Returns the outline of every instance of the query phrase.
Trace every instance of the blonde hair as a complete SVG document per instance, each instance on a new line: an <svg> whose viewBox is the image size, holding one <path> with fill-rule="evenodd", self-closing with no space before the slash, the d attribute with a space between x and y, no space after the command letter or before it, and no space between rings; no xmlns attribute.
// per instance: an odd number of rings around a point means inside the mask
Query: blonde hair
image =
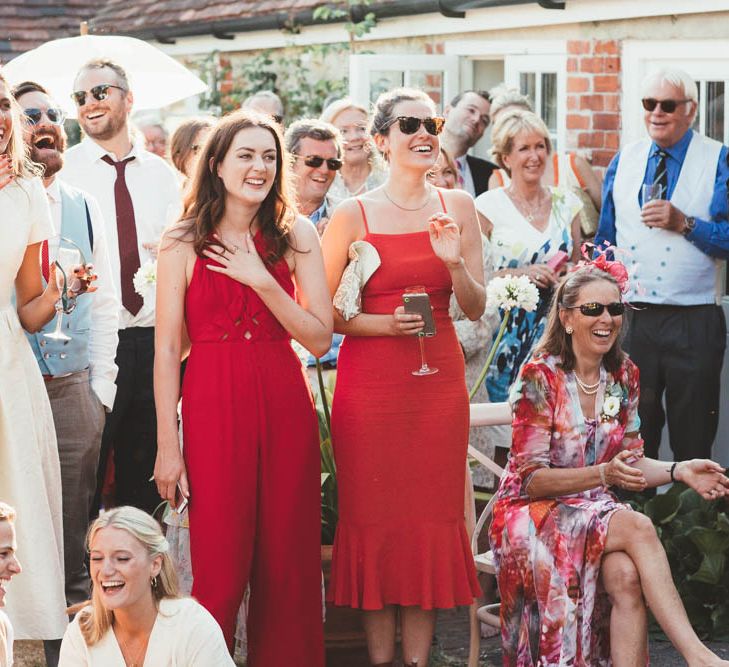
<svg viewBox="0 0 729 667"><path fill-rule="evenodd" d="M157 607L160 599L180 597L177 575L169 552L169 545L156 520L141 510L130 506L122 506L104 513L95 520L88 531L87 546L90 552L92 543L97 533L104 528L114 528L125 530L142 544L151 559L161 555L162 560L160 572L154 579L151 585L152 594ZM105 608L101 599L101 595L92 581L92 604L84 606L79 614L79 627L87 645L91 646L99 642L112 626L114 618L113 612Z"/></svg>
<svg viewBox="0 0 729 667"><path fill-rule="evenodd" d="M23 113L11 92L11 88L0 66L0 81L5 85L10 102L11 122L10 135L6 152L10 159L11 173L18 177L25 178L31 178L35 176L42 176L44 168L30 160L30 150L23 140L22 129L21 125Z"/></svg>
<svg viewBox="0 0 729 667"><path fill-rule="evenodd" d="M548 154L552 153L552 144L548 128L541 118L532 112L522 109L513 109L498 118L492 131L492 152L499 166L507 171L511 176L511 172L502 159L512 151L516 136L522 131L533 132L542 136L545 141Z"/></svg>
<svg viewBox="0 0 729 667"><path fill-rule="evenodd" d="M16 512L14 508L4 502L0 501L0 522L5 521L10 523L14 523L16 519Z"/></svg>
<svg viewBox="0 0 729 667"><path fill-rule="evenodd" d="M348 97L333 101L328 105L327 105L319 116L319 120L333 124L333 122L339 114L346 110L353 109L362 112L367 118L369 115L368 109L362 105L356 103Z"/></svg>
<svg viewBox="0 0 729 667"><path fill-rule="evenodd" d="M496 116L507 107L514 107L521 108L528 111L533 111L529 98L520 92L517 88L509 86L505 83L502 83L493 88L490 92L491 98L491 102L490 113L492 121L496 122Z"/></svg>

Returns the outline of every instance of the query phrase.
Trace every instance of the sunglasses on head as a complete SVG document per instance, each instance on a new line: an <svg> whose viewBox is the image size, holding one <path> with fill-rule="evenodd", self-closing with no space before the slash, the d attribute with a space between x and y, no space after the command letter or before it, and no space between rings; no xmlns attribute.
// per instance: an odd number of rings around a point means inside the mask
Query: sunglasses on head
<svg viewBox="0 0 729 667"><path fill-rule="evenodd" d="M304 164L308 167L317 168L321 167L324 162L326 162L328 169L332 171L338 171L342 166L342 160L337 158L332 158L326 159L318 155L303 156L295 155L296 158L301 158L304 160Z"/></svg>
<svg viewBox="0 0 729 667"><path fill-rule="evenodd" d="M689 99L676 100L670 99L662 100L658 100L654 98L644 98L642 101L642 105L645 110L651 112L655 110L659 106L664 113L674 113L678 105L687 103L693 101Z"/></svg>
<svg viewBox="0 0 729 667"><path fill-rule="evenodd" d="M283 120L283 115L274 114L270 116L274 121L276 123L280 125L281 125Z"/></svg>
<svg viewBox="0 0 729 667"><path fill-rule="evenodd" d="M388 123L383 129L386 129L398 122L400 131L404 134L409 135L415 134L422 124L428 133L434 136L440 135L446 120L442 117L435 117L421 118L409 116L399 116Z"/></svg>
<svg viewBox="0 0 729 667"><path fill-rule="evenodd" d="M623 315L625 310L625 304L622 302L613 302L608 304L604 304L597 302L589 302L581 305L570 307L562 306L567 309L574 309L578 308L583 315L590 317L595 317L600 316L606 308L609 315L614 317Z"/></svg>
<svg viewBox="0 0 729 667"><path fill-rule="evenodd" d="M98 101L104 101L109 95L109 89L114 88L126 93L126 89L112 84L101 84L96 86L95 86L88 91ZM77 106L81 107L86 104L86 99L87 91L76 91L71 94L71 96Z"/></svg>
<svg viewBox="0 0 729 667"><path fill-rule="evenodd" d="M24 108L24 114L28 122L32 125L39 124L44 113L50 123L58 126L62 125L65 119L65 114L63 110L59 108L49 108L45 109L35 108Z"/></svg>

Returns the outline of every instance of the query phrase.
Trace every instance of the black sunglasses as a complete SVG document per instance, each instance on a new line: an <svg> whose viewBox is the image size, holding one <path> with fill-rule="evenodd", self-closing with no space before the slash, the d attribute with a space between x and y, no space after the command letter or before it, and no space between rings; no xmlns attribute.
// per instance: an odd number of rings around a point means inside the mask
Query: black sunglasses
<svg viewBox="0 0 729 667"><path fill-rule="evenodd" d="M40 122L44 113L50 123L58 126L62 125L65 119L65 114L63 110L59 108L49 108L45 109L35 108L24 108L24 114L26 118L31 125L36 125Z"/></svg>
<svg viewBox="0 0 729 667"><path fill-rule="evenodd" d="M654 98L644 98L642 101L642 105L645 110L651 112L655 110L657 106L660 106L661 110L667 113L674 113L678 105L687 103L693 101L689 99L676 100L670 99L662 100L658 100Z"/></svg>
<svg viewBox="0 0 729 667"><path fill-rule="evenodd" d="M326 162L328 169L332 171L337 171L341 168L343 163L341 159L333 158L326 159L320 156L314 155L305 156L295 155L295 158L302 158L306 166L314 168L319 168L325 162Z"/></svg>
<svg viewBox="0 0 729 667"><path fill-rule="evenodd" d="M600 316L606 308L609 315L614 317L623 315L625 310L625 304L622 302L613 302L608 304L604 304L597 302L589 302L581 305L572 307L562 306L566 309L573 309L578 308L583 315L590 317L595 317Z"/></svg>
<svg viewBox="0 0 729 667"><path fill-rule="evenodd" d="M446 120L442 117L435 117L421 118L409 116L400 116L393 119L384 126L383 130L388 128L397 122L400 130L403 134L410 135L415 134L422 124L428 133L434 136L440 135Z"/></svg>
<svg viewBox="0 0 729 667"><path fill-rule="evenodd" d="M283 120L283 116L278 114L272 114L271 117L274 121L276 123L280 125L282 124Z"/></svg>
<svg viewBox="0 0 729 667"><path fill-rule="evenodd" d="M114 88L126 93L126 89L112 84L101 84L96 86L95 86L88 91L98 101L103 101L108 97L110 88ZM77 105L77 106L81 107L85 105L87 92L85 91L76 91L71 94L72 98Z"/></svg>

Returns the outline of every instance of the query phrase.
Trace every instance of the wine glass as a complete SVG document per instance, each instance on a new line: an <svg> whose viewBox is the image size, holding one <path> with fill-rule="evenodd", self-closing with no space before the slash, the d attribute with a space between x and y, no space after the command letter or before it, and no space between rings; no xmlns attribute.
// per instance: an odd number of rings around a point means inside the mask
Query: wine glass
<svg viewBox="0 0 729 667"><path fill-rule="evenodd" d="M437 368L428 366L425 354L425 336L435 336L435 329L429 297L424 286L413 286L405 289L403 293L403 303L405 312L416 313L422 316L424 323L424 327L417 335L420 350L421 364L420 368L412 371L412 374L416 376L423 376L432 375L438 372Z"/></svg>
<svg viewBox="0 0 729 667"><path fill-rule="evenodd" d="M75 307L75 298L69 292L73 279L74 270L86 264L83 253L77 245L65 237L58 236L48 240L48 252L49 258L54 258L56 283L60 291L60 296L55 304L56 316L56 324L53 332L44 334L45 337L53 340L68 341L72 338L62 331L63 313L70 314Z"/></svg>
<svg viewBox="0 0 729 667"><path fill-rule="evenodd" d="M647 183L642 185L642 204L644 205L651 201L662 199L663 193L663 188L661 184L657 183Z"/></svg>

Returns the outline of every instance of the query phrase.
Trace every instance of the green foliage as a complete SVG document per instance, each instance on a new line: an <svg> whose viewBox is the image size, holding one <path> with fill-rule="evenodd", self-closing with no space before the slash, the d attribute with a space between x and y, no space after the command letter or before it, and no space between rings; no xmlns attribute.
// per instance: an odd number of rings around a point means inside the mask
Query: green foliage
<svg viewBox="0 0 729 667"><path fill-rule="evenodd" d="M319 424L321 465L321 544L326 545L333 544L338 517L338 507L336 469L332 447L329 407L333 396L335 377L333 373L328 376L326 384L323 378L320 366L317 361L318 390L315 394L315 403Z"/></svg>
<svg viewBox="0 0 729 667"><path fill-rule="evenodd" d="M681 484L674 484L666 494L657 495L644 503L642 510L653 522L667 554L675 584L683 601L692 624L699 635L706 639L721 639L729 637L729 568L726 561L729 556L729 520L726 500L705 501L694 491Z"/></svg>

